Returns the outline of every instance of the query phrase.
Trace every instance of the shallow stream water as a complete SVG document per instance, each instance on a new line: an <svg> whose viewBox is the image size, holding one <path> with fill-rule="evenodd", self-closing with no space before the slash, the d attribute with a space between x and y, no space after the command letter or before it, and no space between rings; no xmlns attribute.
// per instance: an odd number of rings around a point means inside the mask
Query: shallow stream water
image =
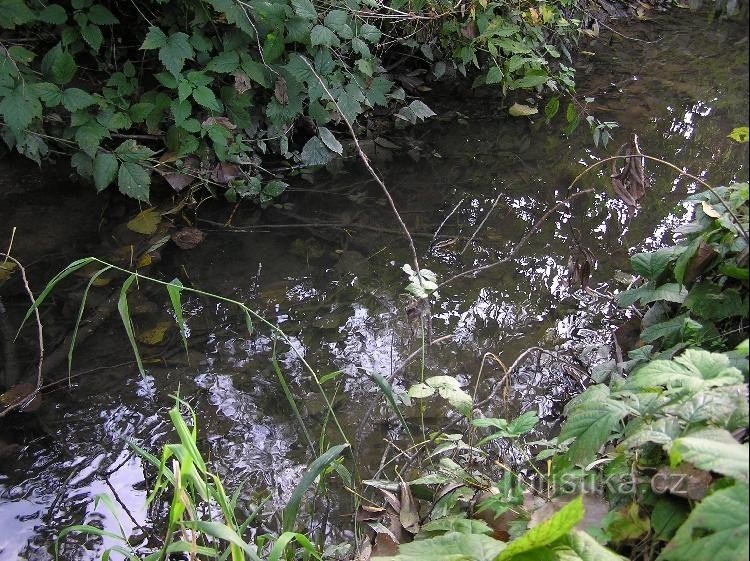
<svg viewBox="0 0 750 561"><path fill-rule="evenodd" d="M719 21L684 10L617 29L630 38L605 31L578 56L578 90L598 119L620 123L607 149L595 148L583 126L571 139L563 136L560 116L552 124L509 117L492 91L436 99L432 106L441 117L391 137L402 149L375 148L374 159L414 237L421 264L445 280L462 271L503 258L544 211L567 194L567 185L587 166L613 153L636 132L643 152L668 160L715 185L746 179L748 150L726 138L731 129L748 123L748 41L746 24ZM65 526L99 520L107 528L116 523L93 506L94 495L113 492L139 524L149 525L144 468L125 443L129 437L155 453L171 434L167 413L177 391L193 405L200 419L200 446L230 490L245 480L248 500L271 494L269 507L282 505L311 458L301 431L285 399L270 360L275 342L261 326L249 336L242 316L224 303L185 295L185 317L191 334L187 359L175 332L167 345L143 348L148 376L142 379L134 366L120 322L113 318L77 351L74 372L89 372L47 393L39 411L0 420L0 559L50 559L52 538ZM398 438L398 430L368 372L389 375L423 343L423 332L404 294L406 278L400 267L410 261L407 245L377 187L352 158L338 173L294 182L284 208L262 212L242 205L231 218L235 231L217 226L229 219L230 205L206 205L197 212L207 239L193 250L168 249L148 273L166 281L178 276L186 284L244 302L286 331L297 351L318 373L342 372L326 385L341 425L358 449L359 474L366 477L378 468L387 439ZM473 392L485 353L493 353L507 365L532 345L570 354L584 368L609 357L612 331L625 316L610 301L568 286L567 262L580 243L597 258L589 286L601 294L618 289L618 271L627 271L631 254L671 242L671 229L685 214L678 202L700 186L651 161L646 167L651 189L633 216L608 187L608 165L580 179L579 188L594 187L596 193L554 213L511 262L447 284L431 308L431 338L453 335L394 376L394 386L404 389L424 375L453 375ZM60 184L59 175L18 173L1 161L5 193L0 201L0 226L18 226L14 255L38 271L97 251L104 202L75 187ZM535 409L543 422L538 436L558 425L563 405L581 383L552 359L533 356L513 373L508 393L487 412L506 417ZM278 342L275 353L307 426L317 438L325 416L325 406L296 352ZM145 311L133 319L141 331L169 317L167 294L145 289L139 299ZM333 528L346 529L352 501L344 492L329 497ZM95 558L102 542L78 539L62 550L64 559ZM487 395L504 374L492 360L482 368L477 396ZM433 399L424 422L435 427L453 413ZM38 187L9 194L13 181L36 182ZM329 422L326 435L334 443L342 440ZM51 331L71 329L46 316ZM138 530L127 515L122 520L127 532ZM406 414L419 427L417 407ZM49 196L49 185L55 185L61 195ZM66 367L50 378L66 378ZM0 247L8 244L3 230Z"/></svg>

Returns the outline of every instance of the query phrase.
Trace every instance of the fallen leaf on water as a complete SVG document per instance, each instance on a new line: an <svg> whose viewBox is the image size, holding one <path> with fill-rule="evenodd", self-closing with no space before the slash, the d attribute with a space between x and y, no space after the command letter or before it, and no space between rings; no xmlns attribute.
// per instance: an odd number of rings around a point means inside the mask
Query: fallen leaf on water
<svg viewBox="0 0 750 561"><path fill-rule="evenodd" d="M173 321L160 321L154 326L142 332L137 335L137 340L142 343L148 345L158 345L164 342L165 337L168 330L173 325Z"/></svg>
<svg viewBox="0 0 750 561"><path fill-rule="evenodd" d="M15 263L11 261L7 261L4 263L0 263L0 283L5 282L12 274L16 267Z"/></svg>
<svg viewBox="0 0 750 561"><path fill-rule="evenodd" d="M135 232L146 235L150 235L155 233L161 220L161 215L154 207L141 212L127 223L127 228Z"/></svg>
<svg viewBox="0 0 750 561"><path fill-rule="evenodd" d="M187 227L174 232L171 237L172 241L181 249L191 249L195 247L203 241L205 237L204 233L200 230L195 228Z"/></svg>
<svg viewBox="0 0 750 561"><path fill-rule="evenodd" d="M509 109L508 111L511 116L517 117L528 116L533 115L538 113L538 108L518 103L514 103Z"/></svg>

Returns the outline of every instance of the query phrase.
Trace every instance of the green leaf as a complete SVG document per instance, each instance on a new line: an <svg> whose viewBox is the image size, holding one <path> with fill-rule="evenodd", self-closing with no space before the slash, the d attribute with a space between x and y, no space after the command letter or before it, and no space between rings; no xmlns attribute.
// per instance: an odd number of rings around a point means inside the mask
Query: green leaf
<svg viewBox="0 0 750 561"><path fill-rule="evenodd" d="M37 16L37 20L48 24L59 25L65 23L67 20L67 15L65 9L61 6L57 4L48 4Z"/></svg>
<svg viewBox="0 0 750 561"><path fill-rule="evenodd" d="M667 541L673 537L676 531L688 517L690 510L687 501L679 498L666 495L658 498L653 508L651 515L651 526L653 530L655 539Z"/></svg>
<svg viewBox="0 0 750 561"><path fill-rule="evenodd" d="M59 43L44 55L41 64L41 70L47 80L60 85L64 85L72 80L76 72L77 68L73 56L68 52L63 50Z"/></svg>
<svg viewBox="0 0 750 561"><path fill-rule="evenodd" d="M549 100L544 109L545 117L550 120L557 114L559 110L560 104L559 98L554 97Z"/></svg>
<svg viewBox="0 0 750 561"><path fill-rule="evenodd" d="M239 67L239 53L235 50L230 51L224 51L215 57L206 65L205 70L220 73L232 73Z"/></svg>
<svg viewBox="0 0 750 561"><path fill-rule="evenodd" d="M662 552L656 561L744 561L750 557L750 539L749 500L750 490L747 484L737 484L714 492L697 505L688 518Z"/></svg>
<svg viewBox="0 0 750 561"><path fill-rule="evenodd" d="M351 39L353 36L353 32L349 23L349 17L347 13L342 10L335 9L328 12L325 16L324 20L325 26L334 31L337 35L343 39Z"/></svg>
<svg viewBox="0 0 750 561"><path fill-rule="evenodd" d="M192 95L193 99L202 106L215 111L219 111L221 107L213 91L205 86L198 86L193 90Z"/></svg>
<svg viewBox="0 0 750 561"><path fill-rule="evenodd" d="M23 25L33 21L36 18L34 13L23 0L0 0L0 27L13 30L18 25Z"/></svg>
<svg viewBox="0 0 750 561"><path fill-rule="evenodd" d="M99 4L95 4L88 9L87 16L91 22L97 25L113 25L119 23L119 19L113 15L109 9Z"/></svg>
<svg viewBox="0 0 750 561"><path fill-rule="evenodd" d="M203 534L225 541L238 547L247 554L251 561L260 561L255 549L246 543L237 533L234 529L226 524L219 522L196 520L189 520L181 522L186 527L195 530Z"/></svg>
<svg viewBox="0 0 750 561"><path fill-rule="evenodd" d="M118 176L118 184L120 192L126 195L141 201L148 202L150 182L150 176L147 170L139 164L131 162L123 162L120 166Z"/></svg>
<svg viewBox="0 0 750 561"><path fill-rule="evenodd" d="M317 24L311 31L310 36L311 45L316 46L320 45L330 47L340 47L340 41L333 31L324 25Z"/></svg>
<svg viewBox="0 0 750 561"><path fill-rule="evenodd" d="M78 88L68 88L63 91L61 99L63 105L69 112L75 112L90 106L96 102L95 98L85 91Z"/></svg>
<svg viewBox="0 0 750 561"><path fill-rule="evenodd" d="M484 520L469 519L463 514L452 515L437 519L427 523L420 529L420 534L428 534L438 532L460 532L464 534L481 534L492 535L493 531Z"/></svg>
<svg viewBox="0 0 750 561"><path fill-rule="evenodd" d="M738 143L747 143L750 136L750 129L746 126L734 128L727 137Z"/></svg>
<svg viewBox="0 0 750 561"><path fill-rule="evenodd" d="M669 336L680 332L688 318L688 314L682 314L669 320L651 325L643 330L640 335L640 338L646 343L652 343L661 338Z"/></svg>
<svg viewBox="0 0 750 561"><path fill-rule="evenodd" d="M291 531L295 523L302 499L307 490L327 467L338 458L338 456L350 445L346 444L338 445L332 447L312 462L293 491L289 500L282 512L282 527L283 531Z"/></svg>
<svg viewBox="0 0 750 561"><path fill-rule="evenodd" d="M729 359L726 355L695 349L687 349L683 354L670 361L664 360L654 360L640 367L624 381L624 389L637 390L656 388L662 386L669 388L676 388L683 387L693 391L706 387L714 387L739 384L743 383L743 376L739 370L731 366Z"/></svg>
<svg viewBox="0 0 750 561"><path fill-rule="evenodd" d="M337 154L342 155L343 147L339 141L335 137L331 131L325 127L319 127L318 130L320 138L326 146L328 148Z"/></svg>
<svg viewBox="0 0 750 561"><path fill-rule="evenodd" d="M105 138L109 136L108 130L96 121L92 119L77 128L74 137L81 149L93 159L99 147L100 142Z"/></svg>
<svg viewBox="0 0 750 561"><path fill-rule="evenodd" d="M265 37L262 48L263 58L266 64L270 64L276 61L281 57L285 50L285 42L283 34L278 32L270 32ZM248 73L248 74L252 79L254 77Z"/></svg>
<svg viewBox="0 0 750 561"><path fill-rule="evenodd" d="M38 99L29 95L28 89L20 82L13 91L0 100L0 115L2 115L4 123L12 130L17 133L21 132L29 126L34 118L41 117L42 111L42 106Z"/></svg>
<svg viewBox="0 0 750 561"><path fill-rule="evenodd" d="M328 163L333 157L333 153L330 151L319 137L311 137L304 146L300 155L303 164L307 166L324 165Z"/></svg>
<svg viewBox="0 0 750 561"><path fill-rule="evenodd" d="M369 374L386 398L387 401L392 410L396 415L409 436L413 440L408 425L396 401L396 398L391 385L383 376L376 372L371 372Z"/></svg>
<svg viewBox="0 0 750 561"><path fill-rule="evenodd" d="M720 287L710 282L693 285L683 305L699 317L708 320L719 320L735 316L747 316L746 306L743 302L742 295L735 289L727 289L722 291Z"/></svg>
<svg viewBox="0 0 750 561"><path fill-rule="evenodd" d="M114 154L102 152L97 154L94 160L93 175L96 192L100 192L109 186L115 179L119 165L118 161Z"/></svg>
<svg viewBox="0 0 750 561"><path fill-rule="evenodd" d="M450 532L433 538L415 540L409 543L402 543L399 547L398 554L392 557L374 558L382 561L495 561L505 548L506 544L487 535L481 534L470 534L459 532Z"/></svg>
<svg viewBox="0 0 750 561"><path fill-rule="evenodd" d="M87 24L80 27L80 33L85 42L92 48L94 52L98 52L98 51L102 44L104 39L103 35L99 26L92 24Z"/></svg>
<svg viewBox="0 0 750 561"><path fill-rule="evenodd" d="M548 519L528 531L516 540L511 541L498 557L496 561L504 561L518 554L534 550L550 544L565 535L571 530L583 519L584 511L582 497L578 496Z"/></svg>
<svg viewBox="0 0 750 561"><path fill-rule="evenodd" d="M370 24L365 23L361 26L358 31L358 37L372 44L377 44L380 40L382 34L380 30L376 27Z"/></svg>
<svg viewBox="0 0 750 561"><path fill-rule="evenodd" d="M140 48L144 50L160 49L167 45L167 36L157 27L151 26Z"/></svg>
<svg viewBox="0 0 750 561"><path fill-rule="evenodd" d="M485 77L485 84L489 85L502 83L503 78L503 73L501 68L497 66L494 66L490 68Z"/></svg>
<svg viewBox="0 0 750 561"><path fill-rule="evenodd" d="M367 90L366 95L368 102L371 106L378 105L385 106L389 103L385 96L390 92L394 84L395 83L380 76L373 79Z"/></svg>
<svg viewBox="0 0 750 561"><path fill-rule="evenodd" d="M426 398L432 395L436 392L435 388L428 385L420 382L411 386L408 391L407 394L409 397L419 399Z"/></svg>
<svg viewBox="0 0 750 561"><path fill-rule="evenodd" d="M724 429L706 428L677 439L673 442L670 452L670 459L673 467L684 461L688 462L701 469L726 475L744 483L750 482L750 450L747 444L739 444L730 433Z"/></svg>
<svg viewBox="0 0 750 561"><path fill-rule="evenodd" d="M136 360L137 366L141 376L145 376L145 372L143 366L140 353L138 349L134 334L127 298L127 291L132 284L136 277L136 274L131 274L125 281L121 288L117 306L118 311L120 316Z"/></svg>
<svg viewBox="0 0 750 561"><path fill-rule="evenodd" d="M138 144L134 139L127 139L120 144L115 150L116 155L122 160L126 162L140 162L149 158L154 155L153 151L146 147Z"/></svg>
<svg viewBox="0 0 750 561"><path fill-rule="evenodd" d="M159 49L159 59L173 76L177 76L181 71L184 65L185 59L192 59L194 55L193 47L190 44L188 35L181 32L177 32L170 35L165 45Z"/></svg>
<svg viewBox="0 0 750 561"><path fill-rule="evenodd" d="M279 180L271 180L263 187L262 193L268 197L274 198L279 196L285 191L289 184Z"/></svg>
<svg viewBox="0 0 750 561"><path fill-rule="evenodd" d="M614 429L629 412L628 408L618 401L609 398L609 389L605 386L598 385L589 387L586 391L579 395L576 401L571 400L566 408L567 418L559 437L560 441L575 438L568 451L568 456L573 462L588 463L595 457L600 447L606 443Z"/></svg>
<svg viewBox="0 0 750 561"><path fill-rule="evenodd" d="M669 263L675 256L674 251L670 248L666 248L649 253L643 253L637 254L631 257L631 264L634 271L638 274L648 279L655 280L665 271Z"/></svg>
<svg viewBox="0 0 750 561"><path fill-rule="evenodd" d="M310 0L291 0L291 4L295 14L299 16L308 20L313 21L317 20L318 15L313 4Z"/></svg>
<svg viewBox="0 0 750 561"><path fill-rule="evenodd" d="M568 544L581 561L627 561L627 559L617 554L599 543L590 535L583 531L574 529L569 533L568 540ZM568 561L567 557L558 556L559 561ZM578 559L571 559L569 561L578 561Z"/></svg>
<svg viewBox="0 0 750 561"><path fill-rule="evenodd" d="M551 78L547 75L543 74L541 75L528 75L521 78L517 80L513 80L509 85L509 89L529 89L537 87L542 85L547 82Z"/></svg>

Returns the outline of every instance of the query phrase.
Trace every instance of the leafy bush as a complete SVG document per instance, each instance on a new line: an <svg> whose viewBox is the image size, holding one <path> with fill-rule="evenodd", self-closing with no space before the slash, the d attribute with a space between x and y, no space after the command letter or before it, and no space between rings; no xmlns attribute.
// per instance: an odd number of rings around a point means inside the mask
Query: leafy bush
<svg viewBox="0 0 750 561"><path fill-rule="evenodd" d="M123 194L144 201L148 199L154 169L176 190L199 184L222 189L230 199L253 198L264 204L284 192L285 184L263 169L263 160L271 157L303 165L323 165L344 151L334 129L344 119L353 122L370 108L391 106L397 117L413 123L434 113L419 100L407 101L405 92L382 67L393 50L419 50L430 61L433 75L439 79L452 67L465 74L470 66L484 69L477 83L500 84L503 92L519 89L571 89L572 69L561 63L561 52L568 58L577 23L563 16L571 2L519 5L503 2L479 2L467 15L443 0L410 3L345 0L314 4L309 0L154 0L138 3L85 0L45 4L36 0L0 0L0 112L3 140L11 148L39 163L49 154L51 142L71 155L71 165L100 192L115 183Z"/></svg>

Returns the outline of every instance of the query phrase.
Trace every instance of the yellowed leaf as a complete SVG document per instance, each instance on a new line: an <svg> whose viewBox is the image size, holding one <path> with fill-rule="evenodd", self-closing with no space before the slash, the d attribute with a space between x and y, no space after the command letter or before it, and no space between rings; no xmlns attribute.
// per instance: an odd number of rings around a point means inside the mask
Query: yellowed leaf
<svg viewBox="0 0 750 561"><path fill-rule="evenodd" d="M702 201L702 208L704 213L708 216L714 218L721 218L721 213L716 210L713 206L706 201Z"/></svg>
<svg viewBox="0 0 750 561"><path fill-rule="evenodd" d="M514 103L509 109L508 111L510 115L515 117L528 116L533 115L538 113L538 108L518 103Z"/></svg>
<svg viewBox="0 0 750 561"><path fill-rule="evenodd" d="M161 220L161 214L154 208L150 208L140 213L127 223L127 228L135 232L146 235L150 235L155 233Z"/></svg>
<svg viewBox="0 0 750 561"><path fill-rule="evenodd" d="M16 267L15 263L11 261L7 261L4 263L0 263L0 283L5 282L12 274Z"/></svg>
<svg viewBox="0 0 750 561"><path fill-rule="evenodd" d="M171 321L160 321L154 326L138 334L137 339L140 342L147 345L158 345L164 342L165 337L168 330L174 323Z"/></svg>
<svg viewBox="0 0 750 561"><path fill-rule="evenodd" d="M139 258L136 264L136 268L142 268L152 264L153 260L152 256L150 253L146 253Z"/></svg>

